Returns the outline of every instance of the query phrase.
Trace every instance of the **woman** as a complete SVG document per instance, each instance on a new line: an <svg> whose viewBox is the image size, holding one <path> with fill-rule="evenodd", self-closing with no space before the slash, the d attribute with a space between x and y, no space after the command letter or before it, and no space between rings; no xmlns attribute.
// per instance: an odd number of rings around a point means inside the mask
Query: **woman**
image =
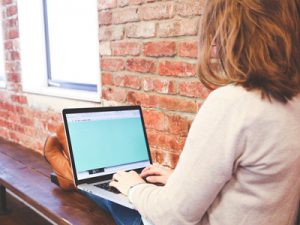
<svg viewBox="0 0 300 225"><path fill-rule="evenodd" d="M111 185L126 195L143 218L154 224L169 225L195 224L208 225L293 225L300 196L300 68L299 8L298 0L207 0L202 18L202 27L200 41L200 79L208 87L219 87L209 95L194 120L178 164L173 172L159 167L152 166L145 169L140 176L134 172L119 172L114 175ZM125 218L132 219L128 224L134 224L133 219L139 224L139 214L128 215L126 210L114 205L122 212L110 208L116 218L125 213ZM221 73L212 69L211 57L214 47L223 69ZM166 185L162 186L153 185L158 181ZM145 184L144 177L149 182Z"/></svg>

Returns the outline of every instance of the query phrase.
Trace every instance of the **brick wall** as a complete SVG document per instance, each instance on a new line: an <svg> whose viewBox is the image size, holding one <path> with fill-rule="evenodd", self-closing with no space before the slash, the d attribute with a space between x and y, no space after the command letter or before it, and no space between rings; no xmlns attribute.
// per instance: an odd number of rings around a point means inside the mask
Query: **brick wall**
<svg viewBox="0 0 300 225"><path fill-rule="evenodd" d="M174 166L183 147L191 123L202 102L207 97L208 92L199 81L197 75L197 38L199 27L199 21L202 11L203 1L199 0L98 0L99 22L99 51L101 64L102 92L103 99L122 104L139 104L143 107L146 126L152 154L155 161ZM27 98L22 91L21 81L22 71L20 64L18 34L17 0L2 0L2 13L4 26L5 64L7 76L7 89L0 89L0 136L19 143L40 152L45 139L48 134L54 131L55 127L61 120L59 113L52 111L44 111L36 107L30 107L27 102Z"/></svg>

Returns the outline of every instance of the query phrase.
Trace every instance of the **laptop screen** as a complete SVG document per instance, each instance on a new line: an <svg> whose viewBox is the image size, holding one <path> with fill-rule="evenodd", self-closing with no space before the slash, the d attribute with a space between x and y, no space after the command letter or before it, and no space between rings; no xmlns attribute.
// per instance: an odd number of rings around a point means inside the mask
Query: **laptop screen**
<svg viewBox="0 0 300 225"><path fill-rule="evenodd" d="M99 111L72 113L66 113L65 120L66 118L69 137L69 142L73 158L73 169L75 169L78 181L104 175L112 174L120 170L129 170L141 168L148 166L151 162L149 157L148 146L144 130L141 114L139 109L127 109L129 110L105 111Z"/></svg>

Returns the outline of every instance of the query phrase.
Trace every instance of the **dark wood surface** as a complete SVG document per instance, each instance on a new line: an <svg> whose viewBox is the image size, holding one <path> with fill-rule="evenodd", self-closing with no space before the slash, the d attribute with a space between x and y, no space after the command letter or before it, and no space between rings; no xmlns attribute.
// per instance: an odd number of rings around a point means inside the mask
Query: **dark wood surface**
<svg viewBox="0 0 300 225"><path fill-rule="evenodd" d="M18 200L16 199L8 193L7 192L7 196L8 208L14 210L10 210L10 213L2 215L0 215L0 224L3 225L51 225L53 224L47 221L47 220L43 218L31 209Z"/></svg>
<svg viewBox="0 0 300 225"><path fill-rule="evenodd" d="M29 204L38 211L58 224L90 225L94 224L109 225L114 224L113 219L107 213L102 210L94 203L82 195L75 191L71 192L67 192L62 190L50 182L49 176L51 172L51 168L41 155L33 151L16 144L12 143L0 138L0 183L19 197Z"/></svg>

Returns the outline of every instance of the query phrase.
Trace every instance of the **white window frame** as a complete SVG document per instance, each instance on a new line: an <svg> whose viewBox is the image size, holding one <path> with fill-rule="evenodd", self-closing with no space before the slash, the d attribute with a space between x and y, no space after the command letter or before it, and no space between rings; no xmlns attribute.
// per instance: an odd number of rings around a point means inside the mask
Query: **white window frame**
<svg viewBox="0 0 300 225"><path fill-rule="evenodd" d="M60 97L74 99L97 102L100 102L101 94L100 63L99 53L97 54L98 60L98 65L95 65L97 71L95 75L98 79L97 90L93 92L89 91L69 89L54 87L48 85L46 48L44 15L43 8L43 0L31 0L29 5L27 0L18 0L18 9L20 41L21 70L22 84L24 93L25 92ZM97 0L95 0L95 12L97 27L98 29ZM99 50L98 43L98 30L96 30L97 34L97 42L94 47Z"/></svg>
<svg viewBox="0 0 300 225"><path fill-rule="evenodd" d="M5 88L6 86L6 79L5 62L5 57L4 40L3 29L3 25L2 20L3 22L2 13L2 7L0 3L0 88Z"/></svg>

